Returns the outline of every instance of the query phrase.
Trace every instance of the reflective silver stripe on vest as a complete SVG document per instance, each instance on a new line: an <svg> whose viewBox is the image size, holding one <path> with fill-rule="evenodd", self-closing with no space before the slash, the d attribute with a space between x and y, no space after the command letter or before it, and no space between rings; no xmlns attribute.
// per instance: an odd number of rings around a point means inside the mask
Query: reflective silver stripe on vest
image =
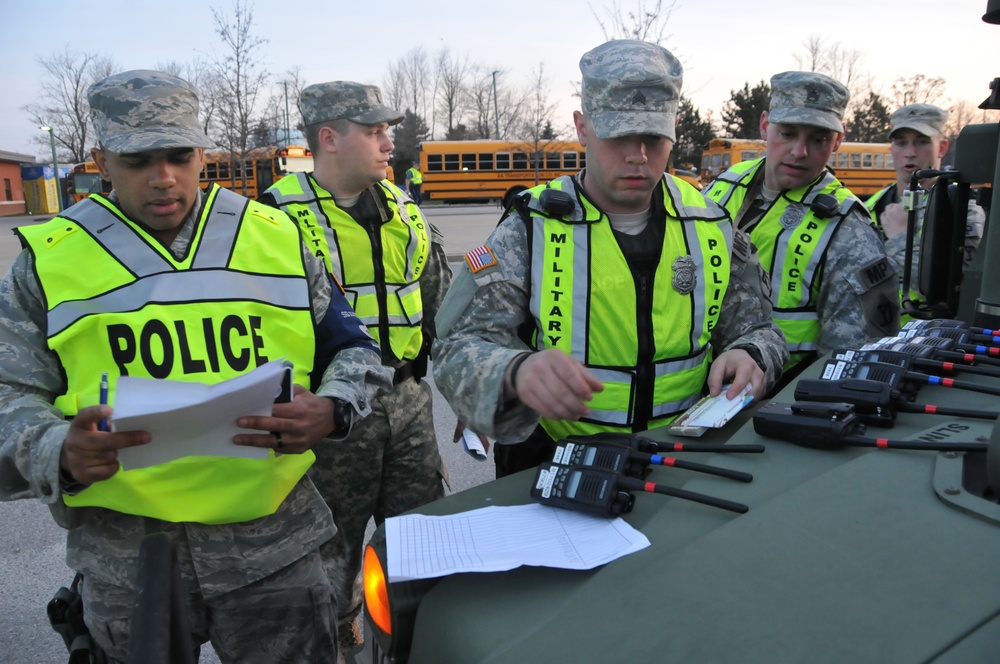
<svg viewBox="0 0 1000 664"><path fill-rule="evenodd" d="M588 421L595 421L601 424L609 424L619 426L626 426L630 425L627 412L619 411L591 410L586 417Z"/></svg>
<svg viewBox="0 0 1000 664"><path fill-rule="evenodd" d="M323 210L317 194L313 189L311 180L307 173L299 172L294 174L300 191L296 193L289 193L281 191L276 187L269 190L279 206L295 203L304 205L308 208L316 223L323 228L324 238L328 246L327 252L331 265L331 271L341 284L345 283L345 275L339 251L334 251L330 241L331 225L329 219ZM290 215L297 224L299 219L294 215ZM331 196L331 201L336 205L335 201Z"/></svg>
<svg viewBox="0 0 1000 664"><path fill-rule="evenodd" d="M698 353L692 357L656 363L654 367L655 375L658 378L675 373L692 369L701 365L704 361L704 356L709 352L709 346L706 346Z"/></svg>
<svg viewBox="0 0 1000 664"><path fill-rule="evenodd" d="M359 295L374 295L378 292L374 285L362 286L354 285L349 288L345 288L346 291L355 293Z"/></svg>
<svg viewBox="0 0 1000 664"><path fill-rule="evenodd" d="M212 202L212 206L207 216L202 236L198 243L192 265L193 269L225 268L231 256L244 212L249 203L248 199L226 189L216 188L216 194Z"/></svg>
<svg viewBox="0 0 1000 664"><path fill-rule="evenodd" d="M678 402L654 404L652 411L652 417L663 417L682 412L695 404L701 397L701 393L696 393Z"/></svg>
<svg viewBox="0 0 1000 664"><path fill-rule="evenodd" d="M568 225L571 234L574 254L573 263L572 321L573 330L571 342L571 356L585 363L588 326L587 315L587 307L576 305L588 302L589 274L589 238L588 225ZM543 218L536 217L532 227L533 246L536 252L542 251L542 255L536 255L532 261L531 271L532 284L542 284L544 276L545 223ZM536 321L542 320L540 296L541 288L532 288L530 309ZM541 350L547 346L544 331L539 330L536 346Z"/></svg>
<svg viewBox="0 0 1000 664"><path fill-rule="evenodd" d="M419 244L416 229L404 218L407 214L406 207L407 200L397 188L380 184L395 200L398 213L409 232L409 241L407 245L407 255L405 279L408 282L415 282L415 257ZM427 227L428 241L428 245L432 242L430 229Z"/></svg>
<svg viewBox="0 0 1000 664"><path fill-rule="evenodd" d="M82 200L83 205L76 206L72 216L62 215L65 219L69 219L88 231L98 243L104 246L108 252L119 258L123 265L139 278L173 269L172 265L168 259L156 251L126 223L106 205L114 205L110 203L102 203L92 198Z"/></svg>
<svg viewBox="0 0 1000 664"><path fill-rule="evenodd" d="M726 208L731 198L739 191L745 196L748 190L749 183L753 177L759 164L763 160L759 159L749 163L758 164L744 171L735 168L736 165L732 168L719 175L715 180L716 183L725 183L728 185L717 203L722 207ZM707 187L703 190L706 194L717 186L713 183L711 187Z"/></svg>
<svg viewBox="0 0 1000 664"><path fill-rule="evenodd" d="M683 411L691 407L702 397L697 393L680 401L657 404L653 406L651 415L655 418L666 417ZM609 424L619 426L628 426L632 423L628 420L628 413L623 411L591 410L585 418L589 421L594 421L600 424Z"/></svg>
<svg viewBox="0 0 1000 664"><path fill-rule="evenodd" d="M706 206L687 206L684 202L683 195L673 177L665 175L662 180L681 221L688 219L697 219L703 221L711 221L728 220L727 214L715 201L708 201ZM713 212L717 214L713 217Z"/></svg>
<svg viewBox="0 0 1000 664"><path fill-rule="evenodd" d="M832 219L826 226L813 248L806 265L802 270L801 280L803 285L798 299L797 306L807 306L812 296L812 284L816 274L824 259L827 246L831 240L839 224L840 219ZM775 299L784 292L784 280L787 275L785 266L790 240L797 228L787 231L782 231L778 242L775 247L775 260L772 272L772 291ZM799 225L804 223L813 218L812 212L808 210ZM804 203L791 203L801 205ZM787 205L782 211L787 210Z"/></svg>
<svg viewBox="0 0 1000 664"><path fill-rule="evenodd" d="M48 313L48 333L51 338L86 316L102 313L122 313L138 311L148 304L172 304L219 301L258 301L289 309L309 309L309 296L302 288L289 288L289 281L296 278L237 273L222 269L212 270L166 272L150 276L108 293L88 300L70 301L58 305Z"/></svg>

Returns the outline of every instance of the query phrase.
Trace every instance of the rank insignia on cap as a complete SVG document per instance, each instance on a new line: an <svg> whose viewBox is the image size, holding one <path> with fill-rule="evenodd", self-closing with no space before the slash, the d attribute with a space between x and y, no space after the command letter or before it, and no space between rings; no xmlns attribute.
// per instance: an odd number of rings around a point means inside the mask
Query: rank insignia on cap
<svg viewBox="0 0 1000 664"><path fill-rule="evenodd" d="M465 255L465 259L472 273L475 274L480 271L487 268L497 266L498 262L489 247L484 244L470 251Z"/></svg>

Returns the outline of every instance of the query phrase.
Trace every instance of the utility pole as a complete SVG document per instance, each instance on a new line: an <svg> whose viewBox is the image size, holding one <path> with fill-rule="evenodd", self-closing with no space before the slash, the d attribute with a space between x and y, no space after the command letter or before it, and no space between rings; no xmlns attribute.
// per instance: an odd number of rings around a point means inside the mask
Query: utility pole
<svg viewBox="0 0 1000 664"><path fill-rule="evenodd" d="M56 147L53 128L49 126L42 126L40 129L49 133L53 165L55 185L56 185L56 196L58 211L62 212L63 208L62 199L62 193L59 175L59 167L57 158Z"/></svg>
<svg viewBox="0 0 1000 664"><path fill-rule="evenodd" d="M289 112L288 96L287 85L287 81L283 81L285 102L285 144L286 146L290 144L290 135Z"/></svg>
<svg viewBox="0 0 1000 664"><path fill-rule="evenodd" d="M493 91L495 115L495 121L496 137L498 141L500 139L499 118L496 82L496 77L499 72L497 69L492 72L493 84Z"/></svg>

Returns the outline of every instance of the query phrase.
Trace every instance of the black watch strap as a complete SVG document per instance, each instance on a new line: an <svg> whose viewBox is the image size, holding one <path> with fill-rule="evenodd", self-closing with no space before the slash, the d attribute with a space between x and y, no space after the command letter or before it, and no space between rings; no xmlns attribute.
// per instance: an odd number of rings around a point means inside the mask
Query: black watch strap
<svg viewBox="0 0 1000 664"><path fill-rule="evenodd" d="M331 397L334 407L333 420L335 429L334 434L338 436L346 435L350 431L353 421L354 410L350 403L340 398Z"/></svg>

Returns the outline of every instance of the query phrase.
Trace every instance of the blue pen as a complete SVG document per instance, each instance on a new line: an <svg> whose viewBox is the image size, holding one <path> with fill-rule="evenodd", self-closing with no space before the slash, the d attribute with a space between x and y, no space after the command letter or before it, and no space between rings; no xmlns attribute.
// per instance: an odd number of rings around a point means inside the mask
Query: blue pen
<svg viewBox="0 0 1000 664"><path fill-rule="evenodd" d="M109 387L108 382L108 372L102 372L100 387L100 405L107 405L108 401L108 391ZM106 418L102 418L99 423L99 431L108 431L108 427Z"/></svg>

